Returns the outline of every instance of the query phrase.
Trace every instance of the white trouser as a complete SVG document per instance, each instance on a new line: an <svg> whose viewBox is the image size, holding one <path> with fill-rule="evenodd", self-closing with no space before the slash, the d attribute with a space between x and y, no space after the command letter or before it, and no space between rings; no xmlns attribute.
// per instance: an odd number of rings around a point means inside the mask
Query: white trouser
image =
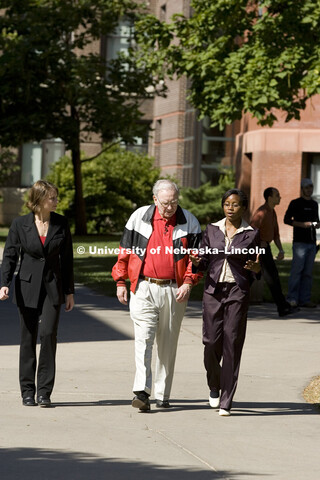
<svg viewBox="0 0 320 480"><path fill-rule="evenodd" d="M133 392L144 391L150 395L152 386L152 373L151 368L152 352L155 336L157 344L157 352L154 389L155 398L159 400L168 400L170 395L178 340L182 319L188 302L179 303L175 301L178 288L176 283L169 285L159 285L140 279L135 293L131 292L130 303L130 314L134 323L135 339L135 356L136 370Z"/></svg>

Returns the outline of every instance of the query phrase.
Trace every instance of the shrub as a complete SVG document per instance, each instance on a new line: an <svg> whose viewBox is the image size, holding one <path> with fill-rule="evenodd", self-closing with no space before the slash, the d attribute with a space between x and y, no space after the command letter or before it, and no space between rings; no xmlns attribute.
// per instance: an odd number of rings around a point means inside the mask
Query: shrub
<svg viewBox="0 0 320 480"><path fill-rule="evenodd" d="M119 147L114 147L92 160L82 162L83 192L86 208L88 233L101 233L122 231L127 220L135 208L152 203L152 186L159 177L160 171L154 167L152 158L147 156L127 151ZM57 212L67 216L72 227L74 215L74 182L72 162L69 156L65 156L53 165L47 180L55 184L59 189L59 201Z"/></svg>
<svg viewBox="0 0 320 480"><path fill-rule="evenodd" d="M220 177L219 184L214 186L209 182L204 184L198 188L181 188L181 198L180 203L183 208L185 208L195 215L204 229L208 223L214 222L220 220L223 216L221 205L221 199L223 195L228 189L235 188L234 174L232 170L225 170Z"/></svg>

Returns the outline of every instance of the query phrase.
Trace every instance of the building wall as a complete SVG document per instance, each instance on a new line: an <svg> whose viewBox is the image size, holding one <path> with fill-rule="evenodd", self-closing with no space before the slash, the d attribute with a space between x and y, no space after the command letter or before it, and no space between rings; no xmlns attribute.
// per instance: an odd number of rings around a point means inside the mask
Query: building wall
<svg viewBox="0 0 320 480"><path fill-rule="evenodd" d="M278 217L281 237L283 242L290 242L292 238L292 228L283 223L284 214L291 200L300 196L300 179L310 175L310 169L305 159L306 154L312 154L320 152L320 96L315 96L307 104L306 110L301 113L301 121L294 120L286 123L284 115L278 112L278 121L271 127L260 127L255 120L248 115L244 116L241 123L241 131L237 137L236 147L237 161L237 179L238 187L250 192L250 214L254 212L257 207L264 203L263 194L264 189L271 186L279 189L281 197L281 203L276 209Z"/></svg>
<svg viewBox="0 0 320 480"><path fill-rule="evenodd" d="M12 221L20 212L24 202L23 198L25 193L27 189L20 188L4 187L0 187L0 196L1 200L0 207L0 225L10 225Z"/></svg>
<svg viewBox="0 0 320 480"><path fill-rule="evenodd" d="M283 224L283 215L291 199L298 197L300 193L300 179L310 174L310 159L308 155L320 152L320 96L315 96L308 102L305 111L301 112L301 121L295 120L286 123L284 113L277 112L278 120L272 128L259 126L256 120L247 114L243 116L242 120L226 127L224 136L233 139L236 135L236 142L231 141L226 144L225 155L220 164L227 166L236 166L236 184L249 195L250 205L248 216L263 202L263 190L270 185L279 189L282 198L281 203L276 209L283 241L291 241L293 229ZM147 100L142 103L143 120L151 124L148 153L155 157L155 164L161 168L162 174L175 177L181 185L196 187L200 186L201 162L203 155L203 140L201 123L197 121L197 113L187 100L188 81L185 77L167 81L168 93L166 98L157 97L153 100ZM162 20L169 20L175 12L190 16L190 0L149 0L149 11ZM11 191L3 189L5 201L0 206L0 223L9 223L20 210L22 190L13 188L21 185L16 179ZM82 148L88 156L95 156L101 149L101 138L97 135L92 135L83 141ZM103 45L95 41L86 51L103 51Z"/></svg>
<svg viewBox="0 0 320 480"><path fill-rule="evenodd" d="M152 132L150 136L150 145L149 152L156 158L156 165L160 167L163 175L169 175L175 177L179 183L185 186L194 186L198 185L195 164L195 158L197 155L196 131L197 132L196 112L189 104L186 98L187 94L188 82L184 76L183 78L167 81L168 91L166 98L162 98L158 97L154 99L153 107ZM190 9L190 4L189 0L157 0L154 5L154 13L162 20L169 21L174 13L182 13L189 17Z"/></svg>

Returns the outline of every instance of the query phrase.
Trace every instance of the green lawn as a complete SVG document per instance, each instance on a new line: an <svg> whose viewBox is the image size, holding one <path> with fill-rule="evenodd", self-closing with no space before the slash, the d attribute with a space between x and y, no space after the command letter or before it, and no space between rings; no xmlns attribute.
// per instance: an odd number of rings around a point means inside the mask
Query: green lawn
<svg viewBox="0 0 320 480"><path fill-rule="evenodd" d="M84 237L74 236L73 240L74 244L74 255L75 277L76 282L84 284L97 292L110 296L116 296L116 285L112 278L111 273L112 268L116 261L117 256L109 253L111 249L118 248L120 237L107 235L103 236L94 235L90 236L89 235ZM285 261L277 262L283 293L287 294L287 287L291 263L291 244L284 244L283 247L285 251ZM320 253L318 253L314 267L313 276L312 300L317 303L320 302ZM191 300L201 300L203 291L203 279L192 291ZM0 246L4 246L8 230L7 228L0 228ZM264 300L271 303L272 299L268 287L264 284ZM78 247L84 247L84 253L78 253ZM273 254L276 255L277 251L276 247L272 245Z"/></svg>
<svg viewBox="0 0 320 480"><path fill-rule="evenodd" d="M5 242L7 237L8 232L8 228L6 227L0 227L0 246L3 247L4 247Z"/></svg>
<svg viewBox="0 0 320 480"><path fill-rule="evenodd" d="M82 283L99 293L109 296L116 296L116 285L111 275L112 266L116 263L117 256L106 252L119 247L120 237L106 236L88 236L84 237L74 236L73 240L74 244L74 259L75 279L77 283ZM78 253L79 247L83 247L86 252L82 254Z"/></svg>
<svg viewBox="0 0 320 480"><path fill-rule="evenodd" d="M104 249L105 245L109 248L117 248L119 244L119 240L114 237L104 237L95 236L91 237L74 237L75 266L75 271L76 281L84 284L90 287L94 290L109 296L116 296L116 290L115 283L111 276L111 270L116 260L116 255L112 255L98 254L98 250L94 255L89 253L89 249L91 244L91 251L94 246ZM283 293L287 294L287 287L291 263L292 247L290 243L282 245L285 251L285 260L277 263ZM320 302L320 253L318 253L314 268L314 279L312 293L312 300L316 302ZM198 285L193 288L191 296L191 300L202 300L204 279ZM264 300L267 302L273 302L267 285L264 285ZM82 255L77 254L76 251L79 246L85 247L86 253ZM272 246L273 255L277 255L277 248Z"/></svg>

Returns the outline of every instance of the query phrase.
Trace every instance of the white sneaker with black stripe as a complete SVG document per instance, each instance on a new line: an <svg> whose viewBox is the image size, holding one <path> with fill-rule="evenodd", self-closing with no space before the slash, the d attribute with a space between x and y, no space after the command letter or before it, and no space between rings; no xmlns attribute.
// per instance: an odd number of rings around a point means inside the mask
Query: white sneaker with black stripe
<svg viewBox="0 0 320 480"><path fill-rule="evenodd" d="M215 391L210 391L209 400L209 404L211 408L215 408L216 409L219 407L220 401L219 393Z"/></svg>

